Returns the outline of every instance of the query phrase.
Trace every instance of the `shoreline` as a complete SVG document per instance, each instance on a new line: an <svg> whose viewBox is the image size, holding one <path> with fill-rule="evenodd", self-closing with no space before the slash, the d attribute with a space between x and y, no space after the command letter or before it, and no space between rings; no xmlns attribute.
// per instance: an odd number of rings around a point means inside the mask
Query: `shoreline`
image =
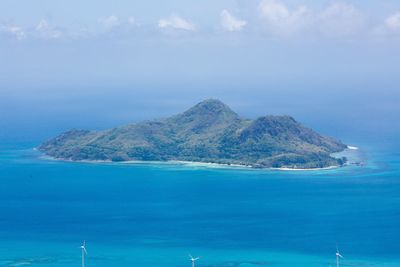
<svg viewBox="0 0 400 267"><path fill-rule="evenodd" d="M224 169L262 170L279 171L319 171L337 169L345 166L349 166L349 163L342 166L336 165L319 168L297 168L281 167L277 168L273 167L263 168L256 168L250 165L232 164L228 164L208 162L184 161L177 160L161 161L149 161L135 160L123 161L117 162L109 160L75 160L59 158L52 157L44 154L40 158L47 160L60 161L78 163L101 164L107 164L130 165L138 164L151 165L171 165L169 166L177 165L177 166L181 165L189 167L219 168ZM341 152L348 151L355 151L352 149L348 148Z"/></svg>
<svg viewBox="0 0 400 267"><path fill-rule="evenodd" d="M100 160L75 160L60 158L56 158L51 156L45 155L38 157L44 160L58 161L76 163L102 164L130 165L138 164L151 165L184 165L194 167L205 167L224 168L228 168L257 169L249 165L231 164L227 164L208 162L184 161L175 160L163 161L152 161L136 160L122 161ZM266 169L271 169L269 168L263 168Z"/></svg>

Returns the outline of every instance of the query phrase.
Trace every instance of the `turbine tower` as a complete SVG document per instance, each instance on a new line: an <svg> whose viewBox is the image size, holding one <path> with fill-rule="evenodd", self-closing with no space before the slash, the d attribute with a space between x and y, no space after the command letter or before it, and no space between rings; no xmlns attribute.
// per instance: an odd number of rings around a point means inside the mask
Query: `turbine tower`
<svg viewBox="0 0 400 267"><path fill-rule="evenodd" d="M199 257L194 258L193 256L189 254L190 259L192 263L192 267L195 267L195 262L201 258Z"/></svg>
<svg viewBox="0 0 400 267"><path fill-rule="evenodd" d="M338 249L338 248L337 246L336 255L336 267L339 267L340 263L340 261L339 263L340 258L344 258L340 253Z"/></svg>
<svg viewBox="0 0 400 267"><path fill-rule="evenodd" d="M85 265L85 255L87 255L86 244L85 240L82 245L81 247L80 245L80 247L82 254L82 267L86 266Z"/></svg>

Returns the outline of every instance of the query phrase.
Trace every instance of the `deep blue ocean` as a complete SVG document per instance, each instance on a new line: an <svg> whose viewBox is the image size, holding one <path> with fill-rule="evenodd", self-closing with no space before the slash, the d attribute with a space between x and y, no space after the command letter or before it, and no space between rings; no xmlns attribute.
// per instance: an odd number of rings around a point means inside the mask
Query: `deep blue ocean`
<svg viewBox="0 0 400 267"><path fill-rule="evenodd" d="M63 162L44 159L39 152L33 150L34 144L9 144L0 146L0 266L64 267L81 266L79 245L86 239L88 254L86 267L103 267L126 266L157 267L190 266L189 253L201 257L196 266L210 267L305 266L335 266L336 244L344 257L341 266L400 266L400 146L393 145L360 147L356 156L366 162L366 166L350 166L338 169L314 171L281 171L221 168L192 165L154 164L100 164Z"/></svg>

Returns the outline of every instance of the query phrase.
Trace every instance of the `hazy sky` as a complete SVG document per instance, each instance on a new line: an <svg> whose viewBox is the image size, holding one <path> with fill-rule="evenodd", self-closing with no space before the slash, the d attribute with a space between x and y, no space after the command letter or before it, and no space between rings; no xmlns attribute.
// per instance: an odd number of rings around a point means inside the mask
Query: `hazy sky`
<svg viewBox="0 0 400 267"><path fill-rule="evenodd" d="M208 97L221 98L245 116L252 117L267 114L291 114L308 125L326 132L343 133L343 129L375 136L377 127L395 135L400 132L397 115L400 111L400 0L357 0L336 1L290 0L152 1L105 1L1 0L0 5L0 129L0 139L13 137L17 131L20 136L42 138L72 127L102 128L129 122L172 114Z"/></svg>

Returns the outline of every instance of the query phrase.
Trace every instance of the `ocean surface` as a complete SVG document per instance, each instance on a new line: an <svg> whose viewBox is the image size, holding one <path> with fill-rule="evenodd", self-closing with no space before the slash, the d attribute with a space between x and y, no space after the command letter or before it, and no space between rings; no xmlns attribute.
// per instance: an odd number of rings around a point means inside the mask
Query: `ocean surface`
<svg viewBox="0 0 400 267"><path fill-rule="evenodd" d="M400 146L365 146L351 153L367 164L363 166L350 166L338 169L313 171L282 171L223 168L214 166L167 164L104 164L63 162L46 159L38 152L33 150L34 144L2 144L0 148L0 267L25 266L49 267L53 266L68 267L81 265L80 243L86 240L88 254L85 267L139 266L144 267L179 267L190 266L188 254L201 257L195 267L280 267L293 266L304 267L335 266L336 245L344 257L341 266L400 266Z"/></svg>

